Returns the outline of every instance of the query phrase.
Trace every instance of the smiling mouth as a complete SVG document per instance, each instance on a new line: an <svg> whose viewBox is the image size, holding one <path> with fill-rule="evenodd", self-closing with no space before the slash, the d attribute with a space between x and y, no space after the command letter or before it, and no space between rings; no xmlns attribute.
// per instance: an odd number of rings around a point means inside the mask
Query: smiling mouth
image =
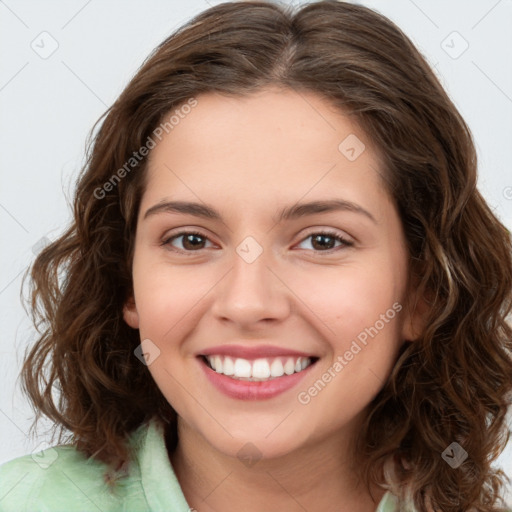
<svg viewBox="0 0 512 512"><path fill-rule="evenodd" d="M268 381L302 372L317 361L319 357L290 356L286 356L252 359L236 358L223 355L202 355L201 357L204 362L211 370L236 380L251 381L255 382L260 381Z"/></svg>

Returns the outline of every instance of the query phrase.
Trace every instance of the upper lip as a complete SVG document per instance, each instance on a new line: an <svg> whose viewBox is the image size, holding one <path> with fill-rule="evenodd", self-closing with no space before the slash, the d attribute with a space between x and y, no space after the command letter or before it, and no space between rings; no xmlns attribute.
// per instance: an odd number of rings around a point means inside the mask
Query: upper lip
<svg viewBox="0 0 512 512"><path fill-rule="evenodd" d="M282 347L271 345L254 345L250 346L240 345L231 345L220 345L202 350L198 355L206 356L213 355L222 355L251 360L261 358L284 356L299 357L316 357L311 354L304 352Z"/></svg>

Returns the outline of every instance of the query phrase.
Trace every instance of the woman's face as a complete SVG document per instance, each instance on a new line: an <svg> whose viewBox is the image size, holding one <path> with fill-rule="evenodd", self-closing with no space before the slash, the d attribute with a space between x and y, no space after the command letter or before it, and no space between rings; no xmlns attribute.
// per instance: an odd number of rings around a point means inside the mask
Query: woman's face
<svg viewBox="0 0 512 512"><path fill-rule="evenodd" d="M147 185L139 211L133 265L134 301L125 305L124 318L131 327L139 329L148 369L163 394L178 413L180 426L226 455L235 455L248 446L264 457L274 457L339 436L346 438L356 433L367 406L383 386L392 369L401 343L415 336L417 320L406 311L408 256L399 215L383 186L379 164L365 134L316 94L266 88L250 96L236 99L210 93L196 97L197 105L182 115L151 152L148 164Z"/></svg>

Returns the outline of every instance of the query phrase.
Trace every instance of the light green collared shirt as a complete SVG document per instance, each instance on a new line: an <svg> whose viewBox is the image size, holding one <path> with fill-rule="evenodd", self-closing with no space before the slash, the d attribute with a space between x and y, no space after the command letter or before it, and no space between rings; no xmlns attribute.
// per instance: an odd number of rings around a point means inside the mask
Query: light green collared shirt
<svg viewBox="0 0 512 512"><path fill-rule="evenodd" d="M130 437L130 443L134 448L134 458L127 475L120 479L116 485L109 485L105 478L106 465L92 458L88 459L72 445L61 445L14 459L0 466L0 512L160 512L193 512L187 503L168 457L162 427L156 421L149 421L138 428ZM375 512L394 512L398 510L396 497L386 492Z"/></svg>

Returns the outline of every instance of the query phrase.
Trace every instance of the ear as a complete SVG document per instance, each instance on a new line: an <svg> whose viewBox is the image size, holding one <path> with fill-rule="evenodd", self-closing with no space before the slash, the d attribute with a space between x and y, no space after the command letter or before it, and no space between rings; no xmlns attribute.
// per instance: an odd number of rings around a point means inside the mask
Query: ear
<svg viewBox="0 0 512 512"><path fill-rule="evenodd" d="M402 327L402 339L408 341L414 341L421 337L426 329L431 308L430 294L415 287L407 296L406 298L404 310L404 319Z"/></svg>
<svg viewBox="0 0 512 512"><path fill-rule="evenodd" d="M125 321L128 325L134 329L139 329L139 317L136 306L135 301L133 296L130 296L125 303L123 307L123 317Z"/></svg>

